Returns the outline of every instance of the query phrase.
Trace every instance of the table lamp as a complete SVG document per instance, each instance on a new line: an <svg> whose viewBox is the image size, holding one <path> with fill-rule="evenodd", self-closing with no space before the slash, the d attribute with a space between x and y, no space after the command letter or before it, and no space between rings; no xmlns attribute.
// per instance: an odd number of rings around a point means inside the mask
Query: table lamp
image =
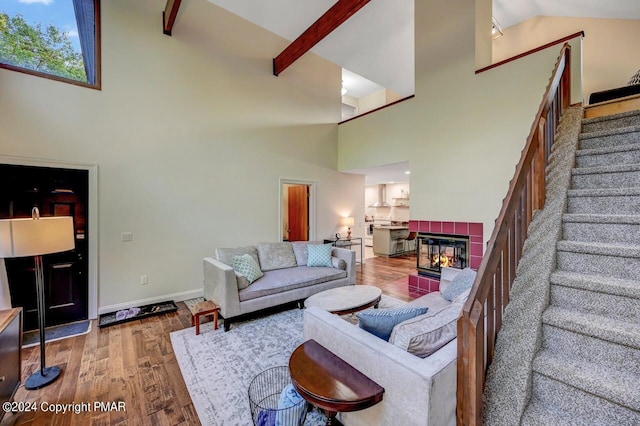
<svg viewBox="0 0 640 426"><path fill-rule="evenodd" d="M45 309L44 286L42 255L61 252L74 249L75 245L74 234L73 218L61 216L40 218L38 208L34 207L32 211L32 218L17 218L0 220L0 258L35 257L35 277L40 346L40 370L32 374L25 382L25 389L38 389L48 385L57 379L61 371L59 366L46 367L45 354Z"/></svg>
<svg viewBox="0 0 640 426"><path fill-rule="evenodd" d="M342 226L346 226L348 228L347 239L351 239L351 228L354 224L354 217L342 217L340 223Z"/></svg>

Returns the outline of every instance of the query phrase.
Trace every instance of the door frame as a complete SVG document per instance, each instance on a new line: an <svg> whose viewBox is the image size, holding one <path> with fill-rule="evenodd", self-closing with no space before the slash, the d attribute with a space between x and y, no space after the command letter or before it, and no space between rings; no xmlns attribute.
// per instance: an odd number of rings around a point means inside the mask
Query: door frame
<svg viewBox="0 0 640 426"><path fill-rule="evenodd" d="M79 170L84 170L88 171L88 181L89 186L88 203L89 214L88 215L89 225L88 230L89 234L88 257L88 319L96 319L98 315L98 217L98 164L83 163L57 162L59 161L24 157L16 157L0 155L0 163L3 164L24 166L45 167Z"/></svg>
<svg viewBox="0 0 640 426"><path fill-rule="evenodd" d="M284 185L305 185L309 187L308 223L309 227L309 241L314 241L316 238L316 201L315 203L316 195L316 182L312 181L299 180L295 179L280 178L278 191L279 195L278 200L278 233L275 241L283 241L283 204L284 190L283 192Z"/></svg>

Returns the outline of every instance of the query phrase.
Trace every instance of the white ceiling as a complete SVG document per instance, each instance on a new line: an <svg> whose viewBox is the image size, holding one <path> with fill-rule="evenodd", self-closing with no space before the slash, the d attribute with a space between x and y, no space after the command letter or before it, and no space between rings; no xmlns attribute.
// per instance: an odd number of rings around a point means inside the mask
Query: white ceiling
<svg viewBox="0 0 640 426"><path fill-rule="evenodd" d="M347 91L346 96L352 97L358 99L383 89L384 87L369 80L357 74L352 72L345 68L342 68L342 85Z"/></svg>
<svg viewBox="0 0 640 426"><path fill-rule="evenodd" d="M623 19L640 19L640 0L493 0L493 14L504 29L535 16L548 16L573 17Z"/></svg>
<svg viewBox="0 0 640 426"><path fill-rule="evenodd" d="M392 90L404 97L414 94L414 0L388 0L370 2L313 48L313 52L381 86ZM208 0L288 40L293 41L335 3L337 0L315 0L311 1L289 0ZM273 57L277 56L281 52L274 52ZM346 89L356 91L356 87ZM286 69L281 75L286 76Z"/></svg>
<svg viewBox="0 0 640 426"><path fill-rule="evenodd" d="M370 2L313 48L312 52L347 69L343 74L344 86L349 92L347 96L360 97L378 90L382 87L393 90L402 96L414 95L414 0L387 0ZM504 29L535 16L565 16L599 18L640 19L640 0L493 0L493 14ZM336 0L208 0L213 3L290 41L294 40L336 2ZM408 180L404 172L408 167L408 162L350 172L365 174L367 184L387 183L393 181ZM358 82L358 78L349 79L352 72L368 80ZM273 52L274 57L281 52ZM281 76L286 76L286 69Z"/></svg>

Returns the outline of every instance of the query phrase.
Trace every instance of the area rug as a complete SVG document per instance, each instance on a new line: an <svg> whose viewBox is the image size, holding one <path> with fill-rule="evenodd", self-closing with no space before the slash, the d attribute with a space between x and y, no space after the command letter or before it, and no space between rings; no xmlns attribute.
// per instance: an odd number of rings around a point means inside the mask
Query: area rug
<svg viewBox="0 0 640 426"><path fill-rule="evenodd" d="M303 342L303 309L292 309L286 311L244 322L234 323L230 331L225 333L221 327L213 331L211 322L200 325L201 334L196 337L194 327L170 333L170 337L174 352L193 403L202 424L206 426L245 426L253 424L249 407L248 388L252 379L261 372L271 367L288 365L288 359L295 348ZM307 417L305 426L323 425L327 419L314 409ZM383 295L380 306L384 308L400 306L406 302Z"/></svg>
<svg viewBox="0 0 640 426"><path fill-rule="evenodd" d="M49 342L63 339L89 333L91 330L91 320L82 321L45 328L45 342ZM23 332L23 348L26 348L40 344L39 332L38 330Z"/></svg>

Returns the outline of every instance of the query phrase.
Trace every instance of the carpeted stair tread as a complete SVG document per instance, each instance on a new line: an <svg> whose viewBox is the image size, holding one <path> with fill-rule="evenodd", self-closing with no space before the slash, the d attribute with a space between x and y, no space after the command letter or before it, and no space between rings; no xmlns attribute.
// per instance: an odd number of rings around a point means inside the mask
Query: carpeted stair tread
<svg viewBox="0 0 640 426"><path fill-rule="evenodd" d="M599 243L561 240L557 244L557 249L558 251L579 253L614 257L627 257L640 258L640 245L634 244Z"/></svg>
<svg viewBox="0 0 640 426"><path fill-rule="evenodd" d="M635 144L640 143L640 126L630 126L622 128L580 134L579 139L579 149L589 149L609 147L614 147L624 145Z"/></svg>
<svg viewBox="0 0 640 426"><path fill-rule="evenodd" d="M568 202L567 209L567 213L596 214L627 214L629 215L640 214L640 187L622 187L620 188L599 188L577 189L571 189L567 191Z"/></svg>
<svg viewBox="0 0 640 426"><path fill-rule="evenodd" d="M595 156L602 156L614 153L625 153L640 150L640 143L630 143L632 144L621 145L603 148L594 148L582 149L576 150L575 154L577 161L580 161L582 157Z"/></svg>
<svg viewBox="0 0 640 426"><path fill-rule="evenodd" d="M535 418L538 422L532 423L524 423L525 415L522 424L541 425L553 424L553 426L602 425L635 425L640 424L640 413L568 385L539 374L532 374L532 387L531 404L538 407L540 411ZM550 407L550 413L547 417L543 412L545 406ZM548 423L552 420L556 420L556 423ZM557 415L558 410L563 414Z"/></svg>
<svg viewBox="0 0 640 426"><path fill-rule="evenodd" d="M574 168L572 171L572 182L571 186L573 189L608 188L614 187L619 188L640 187L640 163L638 164L620 164L588 167Z"/></svg>
<svg viewBox="0 0 640 426"><path fill-rule="evenodd" d="M624 224L640 224L640 215L618 215L596 214L570 214L568 213L563 215L563 222L576 223L601 223Z"/></svg>
<svg viewBox="0 0 640 426"><path fill-rule="evenodd" d="M595 292L640 299L640 281L635 281L596 275L587 275L574 272L555 270L550 277L551 284L556 285L586 290Z"/></svg>
<svg viewBox="0 0 640 426"><path fill-rule="evenodd" d="M600 243L612 243L637 244L640 233L640 215L599 215L567 214L563 216L562 229L563 240Z"/></svg>
<svg viewBox="0 0 640 426"><path fill-rule="evenodd" d="M635 144L617 145L609 146L605 148L599 148L585 149L576 151L576 167L587 167L603 165L618 164L631 164L640 162L640 142Z"/></svg>
<svg viewBox="0 0 640 426"><path fill-rule="evenodd" d="M572 172L573 175L584 175L606 173L619 173L639 171L640 169L640 163L636 163L632 164L619 164L607 165L584 167L578 167L573 169Z"/></svg>
<svg viewBox="0 0 640 426"><path fill-rule="evenodd" d="M603 340L622 345L628 346L640 350L640 324L632 322L617 319L613 319L599 315L582 313L556 306L549 306L543 314L542 319L543 323L549 325L572 331L576 333L593 336Z"/></svg>
<svg viewBox="0 0 640 426"><path fill-rule="evenodd" d="M588 139L601 138L605 138L611 136L617 135L621 135L640 132L640 125L634 125L632 126L627 126L610 129L607 129L590 132L584 132L579 135L579 140L582 141Z"/></svg>
<svg viewBox="0 0 640 426"><path fill-rule="evenodd" d="M636 323L640 326L640 299L621 295L597 292L586 289L557 285L551 285L549 299L549 304L578 312L597 315L613 319Z"/></svg>
<svg viewBox="0 0 640 426"><path fill-rule="evenodd" d="M635 125L640 125L640 110L634 110L610 115L591 118L586 118L582 120L582 131L587 133L608 128L619 127L623 127Z"/></svg>
<svg viewBox="0 0 640 426"><path fill-rule="evenodd" d="M611 197L634 196L640 196L640 187L632 187L630 188L610 188L580 189L569 189L566 194L570 197Z"/></svg>
<svg viewBox="0 0 640 426"><path fill-rule="evenodd" d="M521 424L524 426L556 426L561 425L584 426L594 426L593 418L583 418L575 413L566 411L545 402L540 401L536 399L532 399L525 412Z"/></svg>
<svg viewBox="0 0 640 426"><path fill-rule="evenodd" d="M571 354L571 357L584 360L593 363L611 366L615 365L619 371L629 371L635 375L640 376L640 350L601 339L550 325L544 323L542 331L543 336L542 347L546 350L552 353L564 353Z"/></svg>
<svg viewBox="0 0 640 426"><path fill-rule="evenodd" d="M576 359L569 354L552 353L542 350L535 359L533 365L533 370L537 373L562 382L581 390L621 405L632 410L640 411L640 377L627 372L623 372L598 364Z"/></svg>

